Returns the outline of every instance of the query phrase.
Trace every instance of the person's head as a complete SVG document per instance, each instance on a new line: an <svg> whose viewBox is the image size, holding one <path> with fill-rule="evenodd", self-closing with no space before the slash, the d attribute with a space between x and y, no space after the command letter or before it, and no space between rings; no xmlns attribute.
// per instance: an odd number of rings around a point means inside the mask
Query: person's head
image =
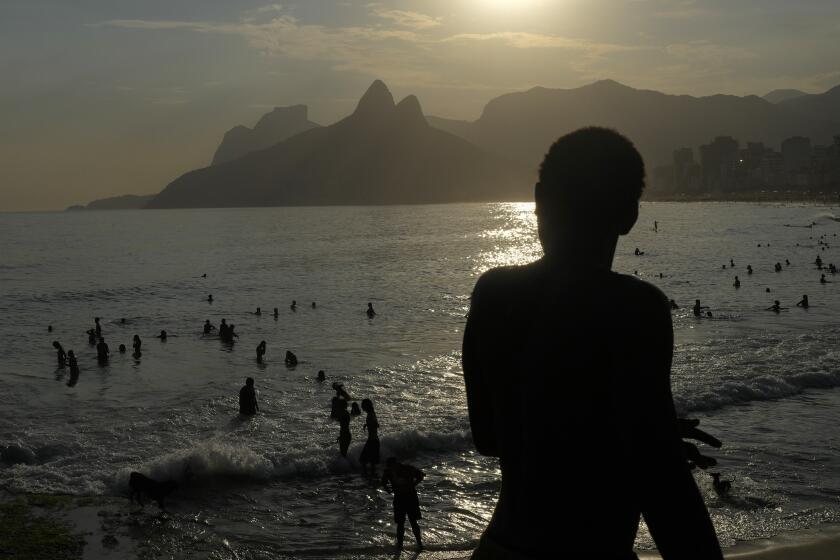
<svg viewBox="0 0 840 560"><path fill-rule="evenodd" d="M318 379L320 380L324 380L325 378L325 374L324 370L319 370L317 376Z"/></svg>
<svg viewBox="0 0 840 560"><path fill-rule="evenodd" d="M561 137L551 146L540 167L539 180L535 188L536 213L540 240L546 253L561 239L575 239L615 237L629 233L638 218L638 205L645 182L645 170L642 158L630 140L613 130L597 127L586 127Z"/></svg>
<svg viewBox="0 0 840 560"><path fill-rule="evenodd" d="M60 349L61 347L60 343L58 341L54 341L52 344L53 347L57 349Z"/></svg>
<svg viewBox="0 0 840 560"><path fill-rule="evenodd" d="M72 358L75 357L74 351L72 350L71 350L67 352L68 356Z"/></svg>
<svg viewBox="0 0 840 560"><path fill-rule="evenodd" d="M267 341L263 340L260 342L260 346L266 346L266 342Z"/></svg>
<svg viewBox="0 0 840 560"><path fill-rule="evenodd" d="M140 339L139 335L135 334L132 339L136 341Z"/></svg>
<svg viewBox="0 0 840 560"><path fill-rule="evenodd" d="M700 300L698 299L696 299L695 302L696 305L699 305L700 304Z"/></svg>
<svg viewBox="0 0 840 560"><path fill-rule="evenodd" d="M369 413L374 411L373 406L373 405L371 400L367 398L366 398L362 400L361 406L362 410Z"/></svg>
<svg viewBox="0 0 840 560"><path fill-rule="evenodd" d="M808 295L807 294L803 294L802 298L803 300L807 300L808 299Z"/></svg>
<svg viewBox="0 0 840 560"><path fill-rule="evenodd" d="M95 317L95 323L97 323L101 320L100 319L99 317Z"/></svg>
<svg viewBox="0 0 840 560"><path fill-rule="evenodd" d="M226 324L226 319L224 318L221 319L221 324Z"/></svg>
<svg viewBox="0 0 840 560"><path fill-rule="evenodd" d="M124 353L126 351L126 347L124 344L120 344L118 348L120 353Z"/></svg>
<svg viewBox="0 0 840 560"><path fill-rule="evenodd" d="M125 318L121 318L121 323L125 324L124 323L126 322L126 319Z"/></svg>
<svg viewBox="0 0 840 560"><path fill-rule="evenodd" d="M778 306L780 305L780 301L778 300L774 300L774 305Z"/></svg>
<svg viewBox="0 0 840 560"><path fill-rule="evenodd" d="M165 330L161 330L160 335L162 336L166 336L166 332Z"/></svg>
<svg viewBox="0 0 840 560"><path fill-rule="evenodd" d="M48 332L52 332L53 328L52 325L48 325Z"/></svg>
<svg viewBox="0 0 840 560"><path fill-rule="evenodd" d="M249 386L253 386L254 384L254 379L250 377L246 378L246 385Z"/></svg>
<svg viewBox="0 0 840 560"><path fill-rule="evenodd" d="M372 308L372 302L368 302L367 304L368 308Z"/></svg>

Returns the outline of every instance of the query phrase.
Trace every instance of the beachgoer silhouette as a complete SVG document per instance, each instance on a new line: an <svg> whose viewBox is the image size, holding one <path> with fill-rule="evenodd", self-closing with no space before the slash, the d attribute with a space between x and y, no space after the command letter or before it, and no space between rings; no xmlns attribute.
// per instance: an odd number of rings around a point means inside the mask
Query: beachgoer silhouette
<svg viewBox="0 0 840 560"><path fill-rule="evenodd" d="M366 413L366 421L362 428L367 431L368 437L361 452L359 460L363 470L363 472L367 472L367 465L371 465L371 473L375 472L375 465L379 464L380 456L380 443L378 435L379 423L371 400L366 398L362 400L361 407Z"/></svg>
<svg viewBox="0 0 840 560"><path fill-rule="evenodd" d="M133 344L132 344L134 352L132 357L139 358L141 354L141 350L142 342L139 336L136 333L133 337Z"/></svg>
<svg viewBox="0 0 840 560"><path fill-rule="evenodd" d="M748 264L747 269L748 275L751 275L753 272L753 270L750 264L749 266Z"/></svg>
<svg viewBox="0 0 840 560"><path fill-rule="evenodd" d="M261 315L261 308L259 307L257 307L255 312L253 313L256 315Z"/></svg>
<svg viewBox="0 0 840 560"><path fill-rule="evenodd" d="M618 236L628 234L638 218L640 196L644 183L644 162L632 144L618 133L604 128L586 128L562 137L551 147L541 167L535 195L538 233L545 255L531 264L493 269L481 275L474 290L463 345L463 367L472 437L479 454L499 457L501 484L498 504L472 558L555 558L561 545L563 557L633 558L633 545L642 514L663 559L722 559L713 525L687 465L670 388L673 335L668 299L655 287L636 278L611 272ZM611 317L608 329L602 321L605 316Z"/></svg>
<svg viewBox="0 0 840 560"><path fill-rule="evenodd" d="M740 288L741 283L737 275L735 278L733 286L736 288Z"/></svg>
<svg viewBox="0 0 840 560"><path fill-rule="evenodd" d="M316 306L316 302L313 301L311 304L311 308L314 309L316 309L317 305Z"/></svg>
<svg viewBox="0 0 840 560"><path fill-rule="evenodd" d="M110 352L107 344L104 339L105 338L100 337L98 343L96 347L97 351L97 358L101 365L108 361Z"/></svg>
<svg viewBox="0 0 840 560"><path fill-rule="evenodd" d="M218 333L219 331L219 336L224 339L228 337L229 327L226 322L226 319L222 318L219 326Z"/></svg>
<svg viewBox="0 0 840 560"><path fill-rule="evenodd" d="M97 343L97 335L95 329L90 329L85 333L88 334L88 341L89 345L91 345L95 346Z"/></svg>
<svg viewBox="0 0 840 560"><path fill-rule="evenodd" d="M125 344L120 344L118 347L118 349L121 354L126 352L126 348Z"/></svg>
<svg viewBox="0 0 840 560"><path fill-rule="evenodd" d="M296 305L296 300L293 300L290 306L290 308L292 311L296 311L297 303Z"/></svg>
<svg viewBox="0 0 840 560"><path fill-rule="evenodd" d="M273 310L273 315L275 319L278 318L279 314L279 311L277 307L276 306Z"/></svg>
<svg viewBox="0 0 840 560"><path fill-rule="evenodd" d="M781 272L782 271L782 267L781 263L777 262L774 266L774 270L777 272Z"/></svg>
<svg viewBox="0 0 840 560"><path fill-rule="evenodd" d="M420 528L417 521L422 517L416 487L425 477L424 473L411 465L400 463L393 457L389 457L386 461L386 466L384 470L381 482L385 489L394 496L393 500L394 518L396 525L397 550L402 550L403 546L406 516L410 522L417 544L418 551L423 548ZM499 555L492 558L502 558L506 556Z"/></svg>
<svg viewBox="0 0 840 560"><path fill-rule="evenodd" d="M52 346L57 350L57 360L59 368L64 368L67 360L67 355L64 350L62 346L58 341L53 341Z"/></svg>
<svg viewBox="0 0 840 560"><path fill-rule="evenodd" d="M80 373L76 357L74 351L70 350L67 354L68 364L70 371L70 378L68 381L67 385L71 387L76 385Z"/></svg>
<svg viewBox="0 0 840 560"><path fill-rule="evenodd" d="M340 432L337 440L339 444L339 450L341 455L346 458L348 449L352 438L349 426L351 418L347 410L347 400L341 400L341 406L337 416L340 426Z"/></svg>
<svg viewBox="0 0 840 560"><path fill-rule="evenodd" d="M208 318L203 326L203 334L207 335L212 333L212 331L217 330L215 326L211 324L209 319Z"/></svg>
<svg viewBox="0 0 840 560"><path fill-rule="evenodd" d="M822 266L823 262L820 256L818 254L815 260L815 263L818 269L822 269Z"/></svg>
<svg viewBox="0 0 840 560"><path fill-rule="evenodd" d="M287 350L285 357L285 365L288 367L293 367L298 364L298 360L295 354Z"/></svg>
<svg viewBox="0 0 840 560"><path fill-rule="evenodd" d="M714 472L710 474L713 479L713 487L715 491L719 496L723 496L729 493L731 489L731 481L727 480L720 481L720 473Z"/></svg>
<svg viewBox="0 0 840 560"><path fill-rule="evenodd" d="M696 299L693 308L693 314L697 317L703 316L702 315L702 310L707 310L710 308L707 306L702 306L699 299Z"/></svg>
<svg viewBox="0 0 840 560"><path fill-rule="evenodd" d="M367 307L366 313L368 317L369 318L373 318L376 314L375 310L374 310L371 302L368 302Z"/></svg>
<svg viewBox="0 0 840 560"><path fill-rule="evenodd" d="M214 302L213 301L213 295L211 294L209 294L207 298L207 301L210 303Z"/></svg>
<svg viewBox="0 0 840 560"><path fill-rule="evenodd" d="M361 415L361 410L358 403L357 402L353 402L352 404L351 402L350 412L351 416L357 416Z"/></svg>
<svg viewBox="0 0 840 560"><path fill-rule="evenodd" d="M821 284L824 284L828 282L825 276L825 274L821 274L820 281Z"/></svg>
<svg viewBox="0 0 840 560"><path fill-rule="evenodd" d="M247 377L245 386L242 387L239 394L239 406L240 414L249 416L254 415L259 411L259 409L256 398L256 393L254 387L254 379L250 377Z"/></svg>
<svg viewBox="0 0 840 560"><path fill-rule="evenodd" d="M324 370L319 370L317 375L317 379L320 383L321 382L325 381L326 378Z"/></svg>
<svg viewBox="0 0 840 560"><path fill-rule="evenodd" d="M658 223L655 219L654 224L654 231L657 232L658 232Z"/></svg>
<svg viewBox="0 0 840 560"><path fill-rule="evenodd" d="M155 338L159 338L162 342L167 340L168 335L167 334L166 330L161 330L159 335Z"/></svg>
<svg viewBox="0 0 840 560"><path fill-rule="evenodd" d="M735 267L734 260L732 259L730 259L730 267L734 268Z"/></svg>
<svg viewBox="0 0 840 560"><path fill-rule="evenodd" d="M634 253L635 256L639 256L644 255L644 252L640 251L641 250L637 247L634 252Z"/></svg>
<svg viewBox="0 0 840 560"><path fill-rule="evenodd" d="M338 419L341 410L346 408L346 404L350 399L349 394L344 390L343 385L337 382L333 382L332 387L336 392L336 394L331 400L331 413L330 415L332 419Z"/></svg>
<svg viewBox="0 0 840 560"><path fill-rule="evenodd" d="M787 259L785 259L785 264L786 266L790 266L790 261Z"/></svg>
<svg viewBox="0 0 840 560"><path fill-rule="evenodd" d="M801 307L807 309L809 306L809 302L808 297L807 295L803 295L801 300L795 304L797 305L795 306Z"/></svg>
<svg viewBox="0 0 840 560"><path fill-rule="evenodd" d="M776 313L779 313L781 309L783 309L780 305L780 301L778 300L774 300L774 304L766 309L770 310Z"/></svg>
<svg viewBox="0 0 840 560"><path fill-rule="evenodd" d="M97 338L101 337L102 329L100 323L100 319L99 317L95 317L95 333L97 337Z"/></svg>
<svg viewBox="0 0 840 560"><path fill-rule="evenodd" d="M259 344L256 348L257 361L262 363L263 359L264 354L265 356L266 350L266 341L264 340L259 343Z"/></svg>
<svg viewBox="0 0 840 560"><path fill-rule="evenodd" d="M680 308L674 299L670 299L669 302L670 307L672 310L676 310L680 309Z"/></svg>
<svg viewBox="0 0 840 560"><path fill-rule="evenodd" d="M53 329L52 325L48 325L48 332L52 332L53 330Z"/></svg>

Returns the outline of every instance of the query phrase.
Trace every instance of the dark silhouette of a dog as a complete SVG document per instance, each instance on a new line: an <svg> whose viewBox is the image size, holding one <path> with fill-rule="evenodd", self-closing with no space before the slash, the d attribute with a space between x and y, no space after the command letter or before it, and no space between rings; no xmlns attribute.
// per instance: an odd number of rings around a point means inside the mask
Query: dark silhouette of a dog
<svg viewBox="0 0 840 560"><path fill-rule="evenodd" d="M138 472L131 472L129 480L130 493L129 497L132 504L136 496L139 505L144 506L141 496L145 495L156 501L161 510L165 510L164 499L178 487L178 482L171 480L160 482L152 479Z"/></svg>

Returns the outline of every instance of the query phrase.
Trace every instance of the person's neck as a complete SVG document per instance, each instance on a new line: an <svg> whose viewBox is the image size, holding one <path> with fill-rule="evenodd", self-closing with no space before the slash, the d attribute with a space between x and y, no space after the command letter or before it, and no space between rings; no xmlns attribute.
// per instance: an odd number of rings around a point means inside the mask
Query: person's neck
<svg viewBox="0 0 840 560"><path fill-rule="evenodd" d="M549 246L544 245L544 261L550 264L562 264L563 268L592 269L606 271L611 271L617 243L617 237L606 238L596 237L583 240L568 238L556 240Z"/></svg>

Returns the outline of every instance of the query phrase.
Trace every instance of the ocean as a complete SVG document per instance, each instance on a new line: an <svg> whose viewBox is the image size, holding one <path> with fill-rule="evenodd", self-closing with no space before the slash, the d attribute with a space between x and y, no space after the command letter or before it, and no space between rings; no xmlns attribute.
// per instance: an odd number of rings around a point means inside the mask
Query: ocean
<svg viewBox="0 0 840 560"><path fill-rule="evenodd" d="M338 456L338 425L329 418L332 381L342 382L354 400L372 398L379 417L383 459L393 455L426 471L420 487L425 541L432 550L464 550L474 545L492 513L500 481L497 461L479 456L471 445L460 364L460 347L471 290L478 275L489 267L527 262L540 256L532 203L372 207L281 208L0 214L0 486L14 492L126 497L128 474L135 469L157 479L176 478L183 483L168 501L169 516L160 517L152 504L132 522L145 550L177 558L375 557L391 551L394 531L390 499L374 477L361 475L357 459L365 439L363 415L353 419L349 461ZM695 473L724 546L840 519L840 441L836 437L840 406L840 278L816 269L815 257L840 265L840 209L802 205L727 203L644 203L637 227L619 243L614 269L651 281L681 306L674 312L675 352L672 381L677 407L723 441L717 470L734 485L730 498L717 498L705 473ZM255 379L261 413L250 420L238 417L238 391L248 376ZM101 367L85 333L99 316L113 358ZM77 353L81 373L75 385L56 363L52 340ZM206 318L217 325L224 317L240 336L232 347L201 333ZM690 308L697 297L712 309L712 318L695 319ZM131 356L131 339L136 333L143 339L142 358ZM288 369L282 360L287 349L299 356L299 365ZM255 349L261 339L267 342L266 361L257 364ZM636 543L641 550L654 548L643 527ZM777 298L786 309L777 314L766 310ZM804 293L810 297L810 309L794 307ZM377 309L373 319L364 314L368 301ZM166 342L153 338L164 328L170 336ZM316 381L317 370L326 371L326 383Z"/></svg>

